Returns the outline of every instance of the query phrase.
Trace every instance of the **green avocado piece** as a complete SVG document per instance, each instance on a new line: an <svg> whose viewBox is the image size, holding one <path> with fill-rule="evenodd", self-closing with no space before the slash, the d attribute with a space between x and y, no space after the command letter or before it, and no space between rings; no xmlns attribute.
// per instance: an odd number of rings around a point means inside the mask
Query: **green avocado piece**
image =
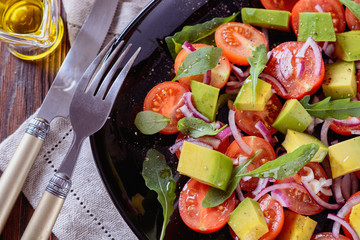
<svg viewBox="0 0 360 240"><path fill-rule="evenodd" d="M309 144L311 143L315 143L319 145L319 150L311 160L313 162L322 162L328 152L328 147L326 146L319 140L315 137L309 134L300 132L294 130L288 129L284 140L282 144L282 145L286 150L288 153L292 152L303 145Z"/></svg>
<svg viewBox="0 0 360 240"><path fill-rule="evenodd" d="M177 170L179 173L195 179L200 182L225 191L230 179L233 167L233 163L232 159L221 153L217 151L185 141L183 144L178 165Z"/></svg>
<svg viewBox="0 0 360 240"><path fill-rule="evenodd" d="M220 89L203 83L192 80L191 83L191 88L194 104L197 110L205 116L211 121L214 121L216 115L217 105Z"/></svg>
<svg viewBox="0 0 360 240"><path fill-rule="evenodd" d="M335 30L334 29L331 14L330 12L303 12L299 14L299 24L298 41L307 41L308 37L312 37L316 41L328 41L335 42L336 40Z"/></svg>
<svg viewBox="0 0 360 240"><path fill-rule="evenodd" d="M360 30L352 30L354 31L350 31L342 33L337 33L336 36L335 51L335 55L342 60L347 61L355 61L360 60Z"/></svg>
<svg viewBox="0 0 360 240"><path fill-rule="evenodd" d="M323 91L326 97L330 96L333 99L351 98L355 97L357 92L356 73L355 62L347 62L341 61L343 62L337 62L325 65L325 75L324 80L322 86Z"/></svg>
<svg viewBox="0 0 360 240"><path fill-rule="evenodd" d="M311 116L309 114L304 108L298 100L294 99L290 99L285 102L285 103L281 111L272 126L280 131L286 135L287 129L297 130L295 131L303 132L309 125L312 121L313 120Z"/></svg>
<svg viewBox="0 0 360 240"><path fill-rule="evenodd" d="M243 23L249 24L255 26L273 29L285 31L289 31L289 21L291 13L287 11L275 10L262 9L256 8L242 8L241 10L241 14Z"/></svg>
<svg viewBox="0 0 360 240"><path fill-rule="evenodd" d="M236 208L231 214L228 223L231 228L241 240L257 240L262 236L269 231L265 218L258 202L250 198L245 198Z"/></svg>
<svg viewBox="0 0 360 240"><path fill-rule="evenodd" d="M263 111L265 107L266 103L272 95L271 86L272 85L260 79L258 79L256 90L255 99L254 104L252 101L253 97L253 93L251 87L251 77L250 77L245 80L245 81L238 94L234 102L235 108L240 110L257 111Z"/></svg>

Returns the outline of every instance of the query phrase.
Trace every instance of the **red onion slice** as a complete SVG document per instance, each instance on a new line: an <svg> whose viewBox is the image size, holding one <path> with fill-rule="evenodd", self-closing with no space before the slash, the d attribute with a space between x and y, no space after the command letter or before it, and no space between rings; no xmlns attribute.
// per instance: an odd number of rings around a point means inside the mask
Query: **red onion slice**
<svg viewBox="0 0 360 240"><path fill-rule="evenodd" d="M351 191L351 195L355 194L359 189L359 181L355 173L350 173L352 186Z"/></svg>
<svg viewBox="0 0 360 240"><path fill-rule="evenodd" d="M319 12L324 12L324 11L320 5L318 3L314 8Z"/></svg>
<svg viewBox="0 0 360 240"><path fill-rule="evenodd" d="M347 201L343 207L338 211L337 216L341 218L343 218L351 211L352 207L358 204L360 204L360 195L357 195ZM339 235L340 228L340 224L337 222L335 222L332 229L332 234L333 232L334 237L338 237Z"/></svg>
<svg viewBox="0 0 360 240"><path fill-rule="evenodd" d="M282 76L285 80L289 79L293 72L293 68L291 64L292 58L293 58L293 54L291 52L287 47L282 53L282 54L279 61L280 71L280 72Z"/></svg>
<svg viewBox="0 0 360 240"><path fill-rule="evenodd" d="M333 123L334 123L341 126L348 127L352 127L360 125L360 119L356 117L349 117L349 118L341 120L333 119Z"/></svg>
<svg viewBox="0 0 360 240"><path fill-rule="evenodd" d="M325 119L325 120L322 126L320 134L320 139L323 144L327 146L329 146L328 142L328 138L327 137L328 131L332 121L332 119Z"/></svg>
<svg viewBox="0 0 360 240"><path fill-rule="evenodd" d="M302 60L296 64L296 69L297 73L296 77L297 79L301 79L305 70L305 62L306 61Z"/></svg>
<svg viewBox="0 0 360 240"><path fill-rule="evenodd" d="M204 75L203 83L209 85L211 81L211 70L208 70Z"/></svg>
<svg viewBox="0 0 360 240"><path fill-rule="evenodd" d="M252 155L251 154L253 151L242 139L241 135L236 125L235 120L235 111L231 110L229 110L228 120L229 122L229 126L231 130L233 137L234 135L235 140L240 148L248 155Z"/></svg>
<svg viewBox="0 0 360 240"><path fill-rule="evenodd" d="M350 174L347 174L342 177L341 186L342 194L345 199L346 200L350 198L351 194L351 179Z"/></svg>
<svg viewBox="0 0 360 240"><path fill-rule="evenodd" d="M341 225L348 230L351 235L353 239L354 240L359 240L359 237L355 231L347 221L346 221L342 218L334 214L329 213L327 217L327 218L335 221L334 225L337 224ZM339 236L339 232L332 232L334 238L338 238Z"/></svg>
<svg viewBox="0 0 360 240"><path fill-rule="evenodd" d="M322 66L322 57L320 49L316 42L310 37L309 37L302 47L298 52L296 55L296 57L300 58L304 58L305 56L306 51L309 46L313 49L314 56L315 58L315 62L314 71L315 75L320 75L321 70Z"/></svg>
<svg viewBox="0 0 360 240"><path fill-rule="evenodd" d="M192 93L190 92L185 92L183 96L184 102L187 107L191 113L192 113L194 117L199 118L205 121L206 122L210 122L210 120L205 116L199 112L197 110L193 104L192 101Z"/></svg>
<svg viewBox="0 0 360 240"><path fill-rule="evenodd" d="M183 113L183 115L186 117L193 117L193 113L190 111L186 105L183 105L183 106L178 109Z"/></svg>
<svg viewBox="0 0 360 240"><path fill-rule="evenodd" d="M289 200L289 199L283 194L284 193L276 189L272 191L271 190L271 195L273 199L277 201L284 207L289 207L291 204Z"/></svg>
<svg viewBox="0 0 360 240"><path fill-rule="evenodd" d="M283 95L287 95L287 91L286 90L280 81L274 77L270 75L263 72L259 76L262 78L264 78L273 84L277 86L277 87L281 93Z"/></svg>
<svg viewBox="0 0 360 240"><path fill-rule="evenodd" d="M264 123L262 121L258 121L255 125L255 128L259 130L260 134L264 137L265 140L271 144L273 143L272 137L269 131L266 127Z"/></svg>
<svg viewBox="0 0 360 240"><path fill-rule="evenodd" d="M240 201L243 201L245 198L240 187L240 184L238 184L235 190L238 198Z"/></svg>
<svg viewBox="0 0 360 240"><path fill-rule="evenodd" d="M244 72L243 72L241 68L238 67L233 64L230 64L231 68L231 69L234 74L239 80L243 80L249 76L250 75L249 68Z"/></svg>
<svg viewBox="0 0 360 240"><path fill-rule="evenodd" d="M269 180L268 178L259 178L259 179L256 189L252 191L252 194L255 196L261 191L265 188L266 188L267 184L268 184Z"/></svg>
<svg viewBox="0 0 360 240"><path fill-rule="evenodd" d="M231 136L232 134L230 127L227 127L224 129L215 136L222 141L223 140L227 137Z"/></svg>
<svg viewBox="0 0 360 240"><path fill-rule="evenodd" d="M255 196L254 200L257 201L264 195L269 192L273 191L274 190L283 189L294 188L302 191L306 191L302 185L294 182L286 182L288 183L283 183L275 184L265 188L261 191Z"/></svg>
<svg viewBox="0 0 360 240"><path fill-rule="evenodd" d="M215 137L211 136L204 136L197 138L198 140L199 141L207 144L211 146L215 149L217 149L221 143L221 140Z"/></svg>
<svg viewBox="0 0 360 240"><path fill-rule="evenodd" d="M192 47L194 46L187 41L185 41L182 46L183 50L184 49L188 52L192 52L196 50L195 47Z"/></svg>
<svg viewBox="0 0 360 240"><path fill-rule="evenodd" d="M341 205L337 203L334 204L328 203L323 200L315 193L310 184L310 183L303 181L305 182L302 182L303 185L312 198L314 199L317 204L327 209L340 209L341 207Z"/></svg>
<svg viewBox="0 0 360 240"><path fill-rule="evenodd" d="M332 185L333 189L334 195L336 202L340 204L344 204L345 202L345 200L342 194L341 188L341 184L342 178L340 177L333 179L333 187Z"/></svg>

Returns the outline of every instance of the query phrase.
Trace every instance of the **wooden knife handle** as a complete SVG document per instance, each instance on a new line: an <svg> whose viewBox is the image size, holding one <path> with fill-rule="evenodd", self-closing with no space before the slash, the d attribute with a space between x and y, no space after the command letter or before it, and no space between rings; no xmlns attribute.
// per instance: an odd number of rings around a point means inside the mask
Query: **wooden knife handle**
<svg viewBox="0 0 360 240"><path fill-rule="evenodd" d="M8 165L4 171L0 179L0 235L3 230L7 220L18 197L21 191L25 181L34 162L40 150L44 140L43 133L45 133L45 137L48 130L48 124L46 123L45 129L37 129L44 126L39 122L39 119L33 119L22 138L15 152ZM41 130L40 135L36 134L36 130L40 131Z"/></svg>
<svg viewBox="0 0 360 240"><path fill-rule="evenodd" d="M29 222L21 239L24 240L45 240L49 239L52 229L55 223L59 213L64 203L65 199L54 195L46 190L43 194L41 199L34 213Z"/></svg>

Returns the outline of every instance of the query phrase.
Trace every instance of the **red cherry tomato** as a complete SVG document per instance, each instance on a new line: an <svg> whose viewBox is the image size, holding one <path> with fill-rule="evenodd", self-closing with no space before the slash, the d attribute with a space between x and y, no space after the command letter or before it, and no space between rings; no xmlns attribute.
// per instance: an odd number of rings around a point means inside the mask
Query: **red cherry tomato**
<svg viewBox="0 0 360 240"><path fill-rule="evenodd" d="M340 123L334 122L333 121L330 125L330 129L339 134L344 135L349 135L353 134L350 132L353 130L360 130L360 124L358 125L344 125ZM360 120L360 117L358 117L356 118ZM351 118L350 116L349 118Z"/></svg>
<svg viewBox="0 0 360 240"><path fill-rule="evenodd" d="M283 208L280 203L271 197L271 196L267 194L262 197L261 197L259 201L260 207L263 213L266 220L266 222L268 226L269 232L268 232L259 238L259 240L274 240L278 235L281 231L284 224L284 212ZM235 240L239 240L234 231L230 228L230 233Z"/></svg>
<svg viewBox="0 0 360 240"><path fill-rule="evenodd" d="M299 58L295 56L302 47L304 43L302 42L285 42L275 47L272 51L272 57L265 68L264 72L278 79L285 89L287 93L283 93L275 84L272 84L277 94L282 97L287 99L292 98L300 99L306 95L311 95L315 93L320 87L323 81L325 70L323 61L321 58L321 70L319 75L316 75L314 70L315 64L315 57L313 51L311 47L307 48L305 53L304 58ZM280 70L279 64L282 54L286 49L290 50L293 56L291 59L291 64L293 71L291 75L286 79L282 76L281 68ZM296 66L303 60L305 65L302 73L300 78L298 80L297 71L301 71ZM267 81L266 77L262 78Z"/></svg>
<svg viewBox="0 0 360 240"><path fill-rule="evenodd" d="M145 98L143 107L144 111L152 111L160 113L167 117L169 117L171 120L167 126L159 132L165 134L173 134L178 132L177 127L178 120L184 117L183 113L178 109L185 104L182 99L183 94L189 91L186 87L177 82L168 82L163 82L157 85L150 90Z"/></svg>
<svg viewBox="0 0 360 240"><path fill-rule="evenodd" d="M295 5L292 10L291 18L292 24L293 29L296 35L298 34L299 18L299 12L318 12L315 7L318 5L321 7L324 12L330 12L332 17L335 32L337 33L344 32L346 26L345 17L345 12L343 7L341 3L337 0L299 0Z"/></svg>
<svg viewBox="0 0 360 240"><path fill-rule="evenodd" d="M264 111L248 111L235 109L235 120L237 125L241 130L250 135L254 136L263 137L259 130L254 126L258 121L262 121L268 130L271 135L275 134L278 131L272 125L276 119L282 109L282 105L278 97L274 93L266 104Z"/></svg>
<svg viewBox="0 0 360 240"><path fill-rule="evenodd" d="M331 232L323 232L312 236L311 240L350 240L350 239L342 235L339 235L339 238L334 238Z"/></svg>
<svg viewBox="0 0 360 240"><path fill-rule="evenodd" d="M211 69L211 78L210 85L220 89L225 86L227 82L230 75L231 69L231 67L228 59L223 55L222 55L219 60L218 64L215 68ZM190 84L191 80L194 80L199 82L203 82L204 78L204 74L200 74L200 75L185 77L178 79L178 81L189 88L190 88ZM176 73L184 60L185 60L186 56L190 53L183 49L178 53L178 54L175 60L174 67ZM209 47L209 45L201 44L194 44L192 45L197 49L204 47Z"/></svg>
<svg viewBox="0 0 360 240"><path fill-rule="evenodd" d="M180 194L179 201L179 209L180 215L182 219L187 226L195 231L203 233L209 233L217 231L223 227L227 222L229 218L232 211L234 210L236 201L234 194L228 199L223 203L215 207L205 208L200 205L207 192L210 188L210 186L199 182L193 179L190 179L183 188Z"/></svg>
<svg viewBox="0 0 360 240"><path fill-rule="evenodd" d="M247 58L252 56L252 51L258 46L264 44L266 48L268 48L268 44L264 34L260 31L253 27L247 24L236 22L230 22L219 26L215 33L215 41L217 46L223 50L223 54L228 58L230 62L240 65L249 65Z"/></svg>
<svg viewBox="0 0 360 240"><path fill-rule="evenodd" d="M269 161L274 160L276 157L275 153L271 145L266 141L262 138L254 136L247 136L242 138L247 145L255 152L261 149L262 150L256 158L251 162L247 168L247 171L251 171L259 167L265 163ZM251 156L247 155L238 145L236 141L233 141L230 145L225 154L230 158L235 159L240 156L246 157L250 158ZM259 179L255 177L253 177L246 181L242 179L240 182L241 189L245 191L252 191L256 189Z"/></svg>
<svg viewBox="0 0 360 240"><path fill-rule="evenodd" d="M292 189L280 189L281 192L287 197L290 202L289 209L299 214L306 215L314 215L324 210L324 208L317 204L308 193L304 187L304 190ZM327 179L327 176L324 170L319 163L315 162L310 162L305 166L311 168L314 173L314 178L318 180L321 178ZM296 175L279 180L276 181L276 183L291 182L296 182L301 184L301 176L306 176L308 173L303 167ZM327 202L329 199L329 197L319 192L318 195L321 199Z"/></svg>
<svg viewBox="0 0 360 240"><path fill-rule="evenodd" d="M293 7L299 0L261 0L262 5L267 9L276 10L285 10L291 12L291 11Z"/></svg>
<svg viewBox="0 0 360 240"><path fill-rule="evenodd" d="M360 30L360 20L347 8L346 7L345 14L345 18L348 26L350 30ZM360 4L360 0L355 0L353 1Z"/></svg>
<svg viewBox="0 0 360 240"><path fill-rule="evenodd" d="M343 228L344 233L348 238L352 240L353 239L349 231L343 227L342 230ZM344 218L345 221L349 222L349 217L350 219L351 210ZM358 195L360 195L360 191L357 192L350 197L347 201L348 201L354 197Z"/></svg>

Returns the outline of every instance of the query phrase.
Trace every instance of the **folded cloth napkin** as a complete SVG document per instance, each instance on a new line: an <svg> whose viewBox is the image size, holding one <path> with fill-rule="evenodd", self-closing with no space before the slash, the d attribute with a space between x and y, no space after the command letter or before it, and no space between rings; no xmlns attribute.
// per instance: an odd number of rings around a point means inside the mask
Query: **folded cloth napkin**
<svg viewBox="0 0 360 240"><path fill-rule="evenodd" d="M60 239L73 240L98 240L102 239L106 240L117 239L137 239L133 233L122 218L113 204L103 184L95 165L88 138L83 144L74 173L72 188L66 200L55 225L53 229L54 234ZM54 170L59 167L70 144L72 139L71 125L68 119L57 118L51 124L49 133L31 171L23 189L23 192L33 207L36 207L50 179L54 174ZM63 0L63 5L67 15L68 33L72 44L92 6L95 0ZM119 5L117 11L116 16L110 29L108 39L120 33L126 26L145 6L150 0L119 0ZM7 165L20 141L30 120L36 115L36 113L27 120L10 136L0 144L0 151L2 154L0 158L0 170L3 171Z"/></svg>

